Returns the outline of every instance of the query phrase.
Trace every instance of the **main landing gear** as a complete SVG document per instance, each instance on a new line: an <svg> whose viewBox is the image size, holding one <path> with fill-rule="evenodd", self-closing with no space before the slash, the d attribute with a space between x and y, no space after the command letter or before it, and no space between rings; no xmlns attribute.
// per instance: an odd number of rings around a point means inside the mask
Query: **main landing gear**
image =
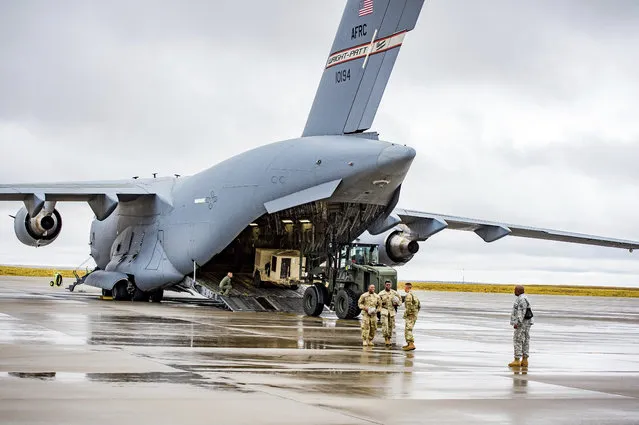
<svg viewBox="0 0 639 425"><path fill-rule="evenodd" d="M103 293L106 297L106 293L111 292L113 299L117 301L151 302L158 303L163 300L163 289L159 289L149 292L141 290L129 281L122 280L124 281L117 282L112 291L103 290Z"/></svg>
<svg viewBox="0 0 639 425"><path fill-rule="evenodd" d="M120 301L128 301L132 299L132 295L128 292L128 287L129 281L123 280L116 283L113 288L112 293L113 300Z"/></svg>

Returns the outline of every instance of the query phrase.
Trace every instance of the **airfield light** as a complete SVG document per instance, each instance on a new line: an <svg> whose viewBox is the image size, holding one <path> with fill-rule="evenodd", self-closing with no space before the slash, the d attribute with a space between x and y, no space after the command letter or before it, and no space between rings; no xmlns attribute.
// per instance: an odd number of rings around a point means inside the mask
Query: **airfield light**
<svg viewBox="0 0 639 425"><path fill-rule="evenodd" d="M283 218L282 223L288 224L292 224L293 222L292 220L288 219L284 219Z"/></svg>
<svg viewBox="0 0 639 425"><path fill-rule="evenodd" d="M259 225L256 223L250 223L249 225L253 227L257 227Z"/></svg>
<svg viewBox="0 0 639 425"><path fill-rule="evenodd" d="M311 223L311 221L307 219L300 219L299 222L302 223L306 224Z"/></svg>

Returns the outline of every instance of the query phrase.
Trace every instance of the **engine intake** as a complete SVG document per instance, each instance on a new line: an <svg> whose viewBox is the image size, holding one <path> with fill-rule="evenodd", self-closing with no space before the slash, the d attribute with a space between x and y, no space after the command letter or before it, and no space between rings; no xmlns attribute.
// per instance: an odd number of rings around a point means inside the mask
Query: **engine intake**
<svg viewBox="0 0 639 425"><path fill-rule="evenodd" d="M17 237L23 244L36 247L48 245L56 239L60 233L62 225L61 214L55 209L48 212L43 209L39 214L34 217L30 216L25 207L22 207L15 216L14 223L14 230Z"/></svg>
<svg viewBox="0 0 639 425"><path fill-rule="evenodd" d="M419 245L416 241L408 239L402 231L397 231L390 234L385 243L386 253L390 260L397 263L405 263L411 260L414 255L419 251Z"/></svg>

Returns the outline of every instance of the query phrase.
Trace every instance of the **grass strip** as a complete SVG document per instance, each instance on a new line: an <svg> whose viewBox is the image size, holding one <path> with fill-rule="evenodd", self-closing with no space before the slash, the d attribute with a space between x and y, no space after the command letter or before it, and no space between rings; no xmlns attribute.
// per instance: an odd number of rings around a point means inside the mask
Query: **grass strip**
<svg viewBox="0 0 639 425"><path fill-rule="evenodd" d="M639 298L639 288L561 285L539 285L531 284L525 286L527 294L583 296L616 297L628 297ZM513 293L514 284L451 283L443 282L411 281L414 289L433 291L452 292L501 293ZM44 277L52 278L57 271L65 278L73 278L73 269L67 268L45 268L14 266L0 266L0 275L9 276ZM400 282L399 287L403 288L404 282Z"/></svg>
<svg viewBox="0 0 639 425"><path fill-rule="evenodd" d="M52 279L57 271L65 278L74 278L73 269L67 268L40 268L34 267L12 266L6 266L0 265L0 275L9 276L41 277L48 277ZM81 276L84 273L80 273Z"/></svg>
<svg viewBox="0 0 639 425"><path fill-rule="evenodd" d="M541 285L532 284L524 286L527 294L581 296L618 297L632 297L639 298L639 288L608 287L592 286L556 285ZM435 282L411 281L414 289L433 291L454 292L508 293L513 293L515 284L508 284L457 283ZM398 288L403 288L403 282L401 282Z"/></svg>

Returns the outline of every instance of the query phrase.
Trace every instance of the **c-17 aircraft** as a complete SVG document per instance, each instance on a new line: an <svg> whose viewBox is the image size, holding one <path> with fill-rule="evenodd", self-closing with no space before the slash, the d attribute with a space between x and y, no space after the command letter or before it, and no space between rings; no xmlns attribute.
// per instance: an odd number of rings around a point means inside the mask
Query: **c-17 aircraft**
<svg viewBox="0 0 639 425"><path fill-rule="evenodd" d="M84 279L83 283L101 288L118 300L162 300L163 290L173 288L194 272L194 266L225 264L230 253L249 252L255 247L295 249L305 253L321 255L340 245L356 240L378 245L382 263L390 265L404 265L418 252L419 243L445 229L473 231L486 242L493 242L507 235L628 249L639 248L638 242L429 213L397 208L402 183L416 154L415 150L399 142L382 141L376 132L369 131L404 38L414 28L424 0L348 0L324 69L314 101L301 137L269 144L242 153L189 177L83 182L0 185L0 200L25 202L14 218L15 235L24 244L36 247L50 245L62 231L62 218L56 207L56 202L73 201L87 202L95 214L90 231L90 250L98 268Z"/></svg>

